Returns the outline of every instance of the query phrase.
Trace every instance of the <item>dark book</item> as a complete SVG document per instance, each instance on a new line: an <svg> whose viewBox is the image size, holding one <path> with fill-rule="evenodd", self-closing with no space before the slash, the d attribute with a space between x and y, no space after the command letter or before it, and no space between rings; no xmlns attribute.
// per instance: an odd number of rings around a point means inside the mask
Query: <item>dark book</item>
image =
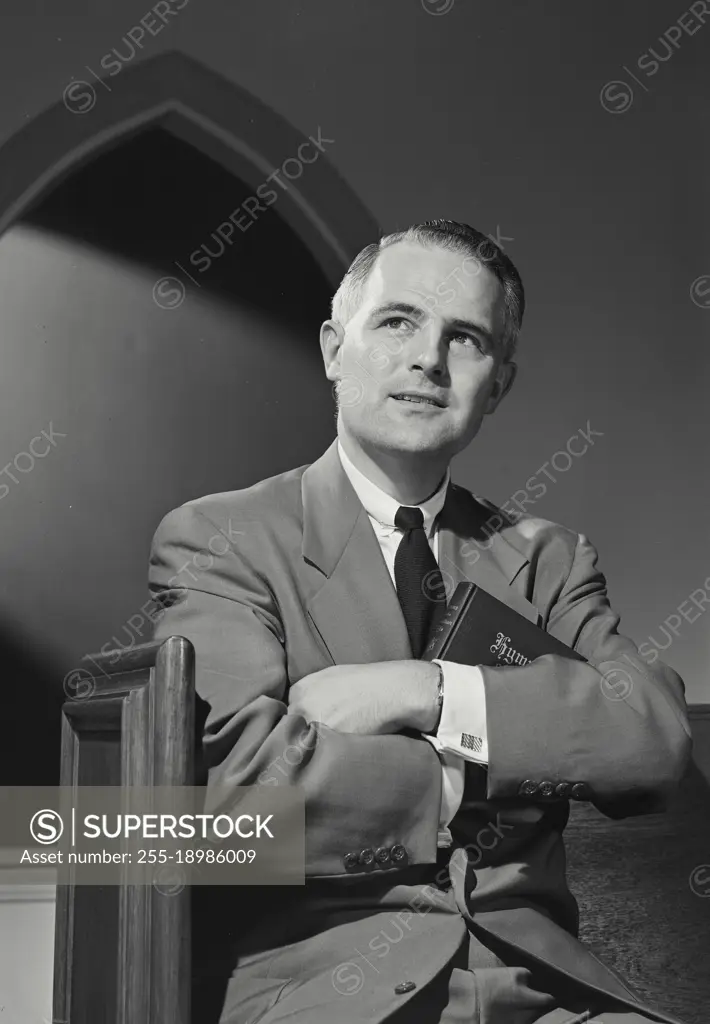
<svg viewBox="0 0 710 1024"><path fill-rule="evenodd" d="M575 660L586 661L582 656L513 609L474 584L463 582L458 584L445 613L433 628L422 656L423 660L441 659L469 665L485 665L490 667L511 666L523 666L546 654L556 654Z"/></svg>

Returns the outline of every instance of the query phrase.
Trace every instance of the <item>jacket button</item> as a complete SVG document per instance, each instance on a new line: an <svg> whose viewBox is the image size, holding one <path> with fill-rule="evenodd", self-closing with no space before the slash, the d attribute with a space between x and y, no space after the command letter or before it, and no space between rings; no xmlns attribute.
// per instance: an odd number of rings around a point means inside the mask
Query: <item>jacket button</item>
<svg viewBox="0 0 710 1024"><path fill-rule="evenodd" d="M358 855L353 852L347 852L343 857L343 864L347 870L351 870L358 866Z"/></svg>
<svg viewBox="0 0 710 1024"><path fill-rule="evenodd" d="M404 994L410 992L416 988L416 983L408 980L400 983L395 986L394 990L395 994Z"/></svg>
<svg viewBox="0 0 710 1024"><path fill-rule="evenodd" d="M375 852L375 859L378 864L385 864L389 862L390 858L390 848L380 847Z"/></svg>
<svg viewBox="0 0 710 1024"><path fill-rule="evenodd" d="M587 800L591 797L591 792L587 784L583 782L579 782L572 786L570 794L573 799L578 800Z"/></svg>
<svg viewBox="0 0 710 1024"><path fill-rule="evenodd" d="M407 852L404 846L400 844L394 844L390 850L390 856L392 861L396 863L401 863L407 859Z"/></svg>
<svg viewBox="0 0 710 1024"><path fill-rule="evenodd" d="M562 799L566 799L569 797L572 787L569 782L560 782L555 788L556 796Z"/></svg>
<svg viewBox="0 0 710 1024"><path fill-rule="evenodd" d="M519 794L525 796L531 796L536 794L538 790L538 783L529 779L522 782L519 788Z"/></svg>
<svg viewBox="0 0 710 1024"><path fill-rule="evenodd" d="M547 798L552 797L555 793L555 784L548 780L545 780L540 783L539 790L540 796Z"/></svg>
<svg viewBox="0 0 710 1024"><path fill-rule="evenodd" d="M374 851L370 848L366 848L361 850L358 857L358 862L362 865L367 866L371 865L374 861L375 857Z"/></svg>

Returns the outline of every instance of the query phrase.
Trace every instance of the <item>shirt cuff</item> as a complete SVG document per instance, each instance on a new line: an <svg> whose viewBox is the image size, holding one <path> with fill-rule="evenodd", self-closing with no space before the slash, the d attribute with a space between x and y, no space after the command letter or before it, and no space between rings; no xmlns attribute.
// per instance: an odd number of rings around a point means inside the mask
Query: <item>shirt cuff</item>
<svg viewBox="0 0 710 1024"><path fill-rule="evenodd" d="M438 828L437 847L445 847L451 846L453 841L448 825L458 811L463 797L465 782L465 766L462 758L441 749L436 736L423 734L424 738L428 740L436 749L441 763L442 771L442 782L440 816Z"/></svg>
<svg viewBox="0 0 710 1024"><path fill-rule="evenodd" d="M444 697L440 720L436 734L432 738L435 747L438 751L457 755L465 760L487 765L489 760L487 734L485 688L482 674L479 667L434 659L436 664L440 664L444 674Z"/></svg>

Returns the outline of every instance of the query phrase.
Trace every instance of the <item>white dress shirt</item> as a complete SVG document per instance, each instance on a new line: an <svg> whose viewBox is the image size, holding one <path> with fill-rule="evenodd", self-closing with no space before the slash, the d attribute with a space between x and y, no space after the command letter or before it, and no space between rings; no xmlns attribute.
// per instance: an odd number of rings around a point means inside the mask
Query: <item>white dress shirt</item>
<svg viewBox="0 0 710 1024"><path fill-rule="evenodd" d="M444 699L437 734L424 736L437 749L442 765L442 797L438 846L449 846L452 840L448 826L460 805L464 788L464 759L483 764L488 764L485 691L480 668L436 659L444 674ZM368 515L394 585L394 560L403 532L394 526L395 514L400 506L398 502L370 480L353 464L338 441L338 452L345 472ZM447 469L446 475L436 492L418 506L423 515L423 525L433 554L438 564L438 518L444 503L451 472Z"/></svg>

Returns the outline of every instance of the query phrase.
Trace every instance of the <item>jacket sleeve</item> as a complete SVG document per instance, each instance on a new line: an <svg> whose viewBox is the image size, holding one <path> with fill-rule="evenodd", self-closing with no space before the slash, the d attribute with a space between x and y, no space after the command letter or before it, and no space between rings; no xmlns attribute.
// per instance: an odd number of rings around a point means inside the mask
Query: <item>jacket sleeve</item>
<svg viewBox="0 0 710 1024"><path fill-rule="evenodd" d="M661 810L683 774L691 754L692 743L682 679L660 661L648 665L632 641L616 632L620 617L609 606L605 578L596 566L597 553L585 536L579 535L569 575L550 610L546 630L583 655L588 664L549 654L524 667L482 667L486 696L489 760L487 795L489 799L520 797L540 802L559 800L563 796L589 800L611 818Z"/></svg>
<svg viewBox="0 0 710 1024"><path fill-rule="evenodd" d="M272 587L258 565L259 551L247 549L190 503L171 512L161 521L152 542L149 572L149 591L159 607L154 635L156 641L180 634L195 646L197 694L210 706L203 734L203 753L209 772L207 797L241 785L297 785L303 790L306 809L306 874L311 875L355 874L435 860L442 783L440 760L431 745L420 738L402 735L365 736L342 733L317 723L308 726L301 715L287 715L288 680L285 628ZM362 849L400 848L387 864L357 859Z"/></svg>

